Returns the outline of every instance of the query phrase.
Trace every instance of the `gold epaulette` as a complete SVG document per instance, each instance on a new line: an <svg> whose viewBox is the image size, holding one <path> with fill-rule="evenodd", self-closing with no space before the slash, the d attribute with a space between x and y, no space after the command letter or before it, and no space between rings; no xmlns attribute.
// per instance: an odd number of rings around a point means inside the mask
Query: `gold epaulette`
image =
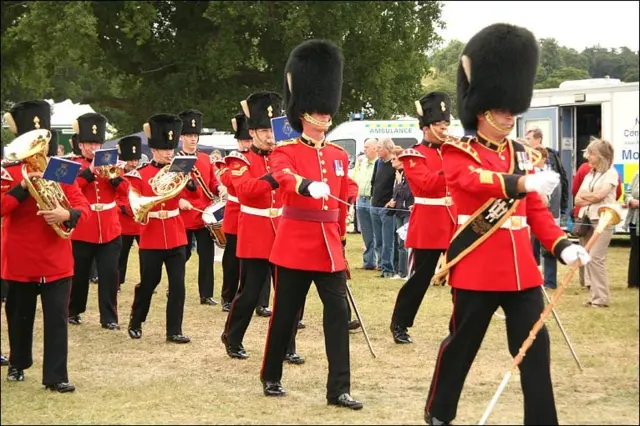
<svg viewBox="0 0 640 426"><path fill-rule="evenodd" d="M231 151L225 158L225 162L228 166L229 165L228 161L232 159L236 159L241 161L245 163L249 166L251 165L249 160L243 154L238 151Z"/></svg>
<svg viewBox="0 0 640 426"><path fill-rule="evenodd" d="M346 150L341 146L337 144L330 142L327 141L326 143L325 141L326 145L327 145L335 147L341 150L346 152Z"/></svg>
<svg viewBox="0 0 640 426"><path fill-rule="evenodd" d="M475 149L473 148L472 143L475 142L475 138L468 136L464 136L460 138L449 136L443 145L443 148L454 147L470 155L473 159L479 163L481 163L480 157Z"/></svg>

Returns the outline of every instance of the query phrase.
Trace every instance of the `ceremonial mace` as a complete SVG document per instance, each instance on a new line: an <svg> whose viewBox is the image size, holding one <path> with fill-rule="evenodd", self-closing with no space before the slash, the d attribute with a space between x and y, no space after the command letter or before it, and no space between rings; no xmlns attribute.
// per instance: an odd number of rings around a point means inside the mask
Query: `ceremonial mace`
<svg viewBox="0 0 640 426"><path fill-rule="evenodd" d="M522 361L527 351L533 343L537 334L544 324L545 319L550 315L552 310L573 277L576 271L582 265L579 259L572 264L570 269L565 276L559 288L553 295L537 321L531 330L528 337L523 343L518 353L514 359L510 370L508 370L480 420L478 425L485 425L499 398L516 369ZM599 221L594 233L589 240L585 247L586 251L589 252L607 226L618 224L621 220L618 204L616 204L614 205L603 206L598 209Z"/></svg>

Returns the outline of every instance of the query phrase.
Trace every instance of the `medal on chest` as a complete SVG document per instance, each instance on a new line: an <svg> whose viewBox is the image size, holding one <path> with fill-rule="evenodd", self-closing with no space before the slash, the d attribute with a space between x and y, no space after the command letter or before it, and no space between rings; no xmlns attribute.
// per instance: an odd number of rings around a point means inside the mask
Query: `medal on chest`
<svg viewBox="0 0 640 426"><path fill-rule="evenodd" d="M342 177L343 175L344 177L344 170L342 162L339 160L334 160L334 168L336 176Z"/></svg>
<svg viewBox="0 0 640 426"><path fill-rule="evenodd" d="M531 160L527 152L521 152L517 151L516 155L518 166L521 170L525 170L529 171L533 169L533 165Z"/></svg>

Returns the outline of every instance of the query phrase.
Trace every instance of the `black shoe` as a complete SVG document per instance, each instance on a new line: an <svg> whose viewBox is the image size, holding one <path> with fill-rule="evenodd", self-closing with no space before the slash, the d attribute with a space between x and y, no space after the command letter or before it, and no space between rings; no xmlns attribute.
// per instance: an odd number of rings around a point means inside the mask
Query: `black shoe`
<svg viewBox="0 0 640 426"><path fill-rule="evenodd" d="M107 323L101 325L103 329L112 330L110 331L120 330L120 328L118 324L116 323Z"/></svg>
<svg viewBox="0 0 640 426"><path fill-rule="evenodd" d="M173 343L182 344L188 343L192 340L190 338L181 334L179 334L175 335L167 336L166 341L169 342Z"/></svg>
<svg viewBox="0 0 640 426"><path fill-rule="evenodd" d="M298 322L297 328L298 330L303 329L307 328L306 327L306 326L303 322L302 320Z"/></svg>
<svg viewBox="0 0 640 426"><path fill-rule="evenodd" d="M280 382L273 382L267 381L263 383L263 391L265 396L279 397L286 396L286 391L282 386Z"/></svg>
<svg viewBox="0 0 640 426"><path fill-rule="evenodd" d="M9 365L9 361L7 357L3 355L0 355L0 366L7 366Z"/></svg>
<svg viewBox="0 0 640 426"><path fill-rule="evenodd" d="M230 358L243 360L248 358L248 355L244 348L242 344L240 344L237 346L233 346L228 344L227 338L225 334L221 334L221 340L225 347L227 354Z"/></svg>
<svg viewBox="0 0 640 426"><path fill-rule="evenodd" d="M75 386L70 383L62 382L54 384L46 385L45 384L45 388L48 390L55 391L61 393L73 392L76 389Z"/></svg>
<svg viewBox="0 0 640 426"><path fill-rule="evenodd" d="M331 405L347 408L354 410L359 410L363 408L363 404L360 402L353 399L348 393L341 394L336 400L328 400L326 404Z"/></svg>
<svg viewBox="0 0 640 426"><path fill-rule="evenodd" d="M411 344L412 341L406 327L404 327L392 324L390 328L393 336L394 342L397 344Z"/></svg>
<svg viewBox="0 0 640 426"><path fill-rule="evenodd" d="M140 326L132 326L131 323L128 327L128 333L130 338L135 339L140 339L142 336L142 330Z"/></svg>
<svg viewBox="0 0 640 426"><path fill-rule="evenodd" d="M211 297L201 297L200 300L200 304L203 305L209 305L214 306L218 304L218 302Z"/></svg>
<svg viewBox="0 0 640 426"><path fill-rule="evenodd" d="M426 424L436 426L445 425L449 425L452 423L440 420L437 418L433 416L428 412L425 409L424 419L426 423Z"/></svg>
<svg viewBox="0 0 640 426"><path fill-rule="evenodd" d="M348 322L348 330L353 331L359 329L361 326L361 324L359 320L355 319Z"/></svg>
<svg viewBox="0 0 640 426"><path fill-rule="evenodd" d="M8 381L24 381L24 371L21 369L11 366L9 366L7 378Z"/></svg>
<svg viewBox="0 0 640 426"><path fill-rule="evenodd" d="M305 359L301 356L295 353L291 353L293 354L286 354L285 357L285 361L291 364L296 365L301 365L305 363Z"/></svg>
<svg viewBox="0 0 640 426"><path fill-rule="evenodd" d="M74 316L70 316L68 319L69 324L78 325L82 324L82 319L80 315L72 315Z"/></svg>
<svg viewBox="0 0 640 426"><path fill-rule="evenodd" d="M268 307L258 306L255 311L256 315L262 317L270 317L272 314L272 312Z"/></svg>
<svg viewBox="0 0 640 426"><path fill-rule="evenodd" d="M231 302L223 302L222 307L222 311L225 312L230 312L231 308Z"/></svg>

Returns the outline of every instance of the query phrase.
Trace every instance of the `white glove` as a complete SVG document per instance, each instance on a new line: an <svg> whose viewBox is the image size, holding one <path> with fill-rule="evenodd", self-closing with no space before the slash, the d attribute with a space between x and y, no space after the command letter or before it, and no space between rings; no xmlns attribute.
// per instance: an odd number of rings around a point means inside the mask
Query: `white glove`
<svg viewBox="0 0 640 426"><path fill-rule="evenodd" d="M221 197L225 197L228 193L227 188L223 185L218 185L218 190L220 198Z"/></svg>
<svg viewBox="0 0 640 426"><path fill-rule="evenodd" d="M590 262L591 258L589 254L583 246L575 244L571 244L573 245L567 247L562 251L560 255L565 264L570 265L580 259L581 264L585 265Z"/></svg>
<svg viewBox="0 0 640 426"><path fill-rule="evenodd" d="M326 198L330 193L330 188L326 183L322 182L312 182L308 187L309 192L311 196L315 199Z"/></svg>
<svg viewBox="0 0 640 426"><path fill-rule="evenodd" d="M525 178L525 188L527 192L537 192L542 195L551 195L556 187L560 182L560 178L559 174L553 171L547 170L528 175Z"/></svg>

